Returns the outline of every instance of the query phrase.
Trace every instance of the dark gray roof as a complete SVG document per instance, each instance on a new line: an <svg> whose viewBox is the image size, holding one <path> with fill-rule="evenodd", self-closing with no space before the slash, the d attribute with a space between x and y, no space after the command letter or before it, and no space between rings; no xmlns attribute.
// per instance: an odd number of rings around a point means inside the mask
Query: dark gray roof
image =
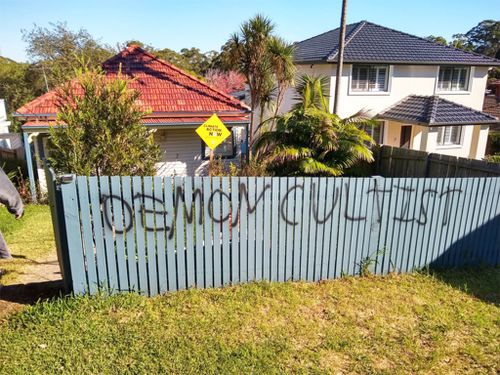
<svg viewBox="0 0 500 375"><path fill-rule="evenodd" d="M369 63L430 64L453 64L499 66L500 60L446 46L415 36L365 21L357 22L346 26L346 43L344 53L344 62L349 63ZM295 61L298 63L337 62L339 31L338 28L297 43L296 42Z"/></svg>
<svg viewBox="0 0 500 375"><path fill-rule="evenodd" d="M379 113L376 117L382 119L394 120L406 123L433 126L457 125L495 124L500 122L499 120L490 115L436 96L425 96L409 95L394 105Z"/></svg>

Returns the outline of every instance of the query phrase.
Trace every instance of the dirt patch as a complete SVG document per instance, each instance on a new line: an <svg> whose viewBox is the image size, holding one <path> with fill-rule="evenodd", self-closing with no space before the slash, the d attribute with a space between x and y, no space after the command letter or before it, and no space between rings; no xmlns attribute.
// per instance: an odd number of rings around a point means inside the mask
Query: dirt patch
<svg viewBox="0 0 500 375"><path fill-rule="evenodd" d="M4 319L10 315L23 309L25 305L30 304L59 295L63 289L63 285L58 261L56 253L52 252L46 257L32 261L20 272L16 281L18 283L11 285L0 285L0 320Z"/></svg>

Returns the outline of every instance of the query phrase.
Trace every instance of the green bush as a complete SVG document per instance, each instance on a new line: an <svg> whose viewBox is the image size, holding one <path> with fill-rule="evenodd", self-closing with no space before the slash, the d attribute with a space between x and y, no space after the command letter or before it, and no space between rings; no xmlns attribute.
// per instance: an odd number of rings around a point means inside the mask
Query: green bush
<svg viewBox="0 0 500 375"><path fill-rule="evenodd" d="M492 131L489 133L489 137L488 141L489 145L488 150L491 155L500 154L500 131Z"/></svg>

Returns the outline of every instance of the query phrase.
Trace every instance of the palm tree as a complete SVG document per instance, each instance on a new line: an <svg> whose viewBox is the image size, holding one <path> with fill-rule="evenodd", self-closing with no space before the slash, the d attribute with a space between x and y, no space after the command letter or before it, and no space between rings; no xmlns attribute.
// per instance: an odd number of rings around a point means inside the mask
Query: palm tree
<svg viewBox="0 0 500 375"><path fill-rule="evenodd" d="M274 30L274 25L269 18L258 14L258 15L243 23L238 33L233 34L226 45L226 49L230 65L243 74L246 78L250 93L250 105L253 110L263 103L263 96L269 91L267 82L268 83L272 74L271 65L269 61L268 45ZM254 116L252 111L251 115L249 131L249 140L252 144L254 133Z"/></svg>
<svg viewBox="0 0 500 375"><path fill-rule="evenodd" d="M276 99L274 117L276 117L283 100L285 92L293 83L296 71L296 68L293 61L293 57L295 48L293 44L288 43L283 39L278 37L274 37L270 39L268 48L270 61L276 83Z"/></svg>
<svg viewBox="0 0 500 375"><path fill-rule="evenodd" d="M301 76L297 87L298 95L301 99L291 111L275 118L276 124L274 129L262 132L255 142L255 147L262 162L266 163L268 170L277 175L287 175L340 176L345 170L361 160L372 161L373 156L369 146L374 143L373 139L362 129L367 126L374 126L374 121L368 118L362 113L358 113L346 119L342 119L338 116L329 112L326 98L325 79L320 77Z"/></svg>
<svg viewBox="0 0 500 375"><path fill-rule="evenodd" d="M327 112L329 111L328 100L328 92L327 87L329 81L327 77L304 74L299 77L295 88L296 94L295 99L298 102L294 105L294 109L299 108L315 108Z"/></svg>

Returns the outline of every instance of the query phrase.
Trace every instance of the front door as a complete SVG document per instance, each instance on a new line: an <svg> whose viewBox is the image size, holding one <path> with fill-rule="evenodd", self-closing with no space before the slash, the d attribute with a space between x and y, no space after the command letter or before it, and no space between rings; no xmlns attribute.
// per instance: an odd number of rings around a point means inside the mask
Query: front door
<svg viewBox="0 0 500 375"><path fill-rule="evenodd" d="M403 148L409 149L410 147L411 138L412 126L402 126L401 128L400 143L400 147Z"/></svg>

